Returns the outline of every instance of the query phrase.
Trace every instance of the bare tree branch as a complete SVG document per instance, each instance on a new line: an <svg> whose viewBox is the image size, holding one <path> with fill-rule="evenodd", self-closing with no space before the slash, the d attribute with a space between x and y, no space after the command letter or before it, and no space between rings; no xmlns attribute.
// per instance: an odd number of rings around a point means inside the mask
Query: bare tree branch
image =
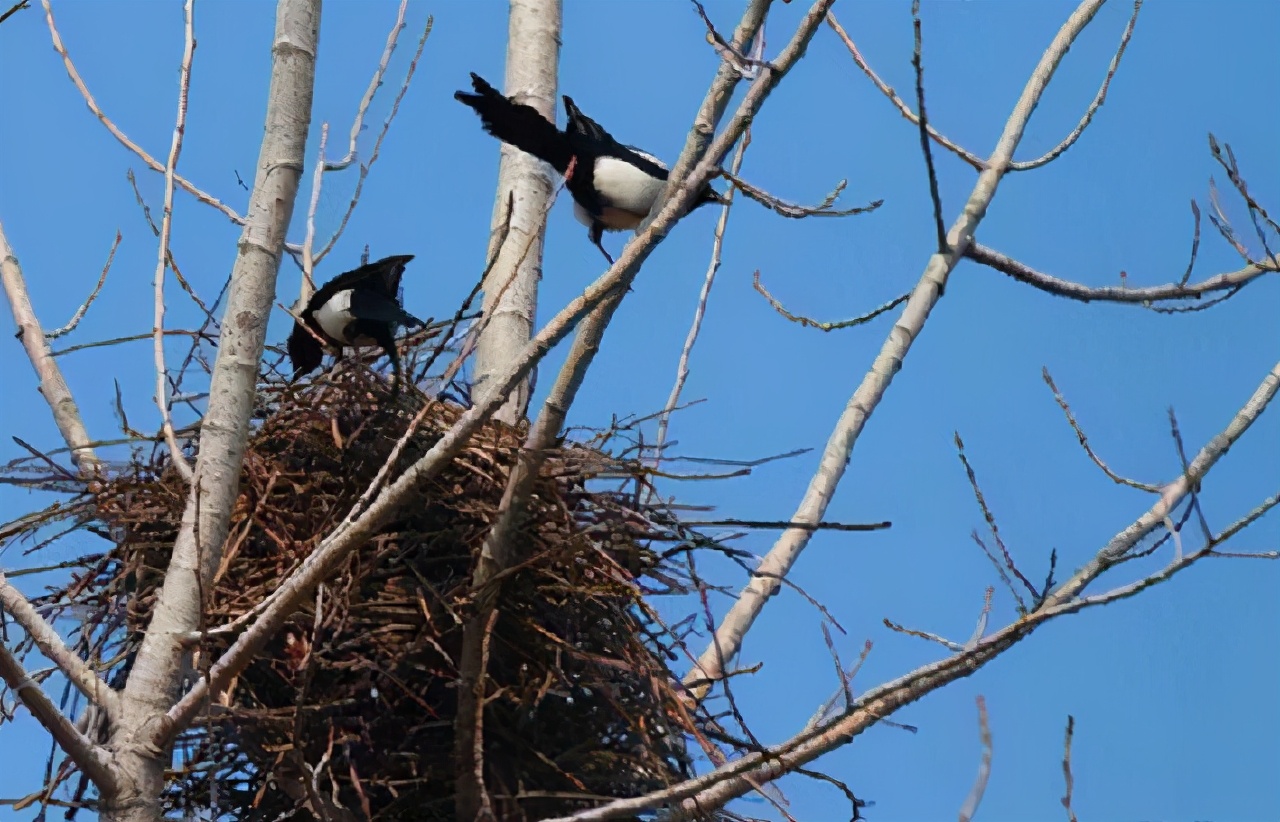
<svg viewBox="0 0 1280 822"><path fill-rule="evenodd" d="M963 256L997 190L1034 109L1071 44L1099 10L1103 0L1088 0L1081 4L1058 33L1036 67L1010 117L992 155L946 239L949 254L934 254L874 363L842 413L825 448L818 468L792 520L804 522L820 521L849 462L852 449L922 330L949 276ZM778 587L777 579L786 575L810 540L812 532L795 528L784 533L762 561L759 575L750 580L717 631L717 643L711 643L699 659L699 664L686 675L686 681L713 681L721 676L724 661L716 653L717 644L727 652L726 660L734 658L746 633ZM705 696L711 686L704 684L693 693L698 698Z"/></svg>
<svg viewBox="0 0 1280 822"><path fill-rule="evenodd" d="M753 288L766 299L774 310L786 319L804 326L827 332L858 326L866 323L907 301L911 297L911 292L899 296L859 316L840 321L821 321L802 315L795 314L786 309L761 283L759 269L753 275Z"/></svg>
<svg viewBox="0 0 1280 822"><path fill-rule="evenodd" d="M66 646L55 628L43 618L23 593L7 581L5 574L0 570L0 609L12 616L28 635L46 658L51 661L86 698L103 709L113 719L119 715L118 695L90 668L88 664Z"/></svg>
<svg viewBox="0 0 1280 822"><path fill-rule="evenodd" d="M695 818L844 745L897 710L958 679L969 676L1052 619L1125 598L1168 579L1203 558L1213 556L1216 546L1239 530L1226 529L1201 550L1177 559L1161 570L1130 585L1093 597L1077 596L1098 574L1089 575L1089 568L1123 554L1162 523L1166 508L1174 506L1189 492L1186 486L1167 492L1167 497L1114 537L1076 578L1062 586L1038 608L961 653L920 668L866 692L835 719L809 728L785 742L762 752L753 752L701 776L648 795L616 801L547 822L586 822L626 818L641 810L668 806L664 819L683 820ZM1276 364L1226 428L1204 445L1191 462L1188 473L1199 483L1225 451L1234 445L1280 391L1280 363ZM1254 522L1266 503L1240 522Z"/></svg>
<svg viewBox="0 0 1280 822"><path fill-rule="evenodd" d="M358 157L357 145L359 136L364 127L363 122L377 91L381 86L392 55L397 45L399 36L406 26L405 22L408 0L402 0L398 9L396 20L388 36L381 59L359 104L350 130L348 152L341 160L321 163L324 171L339 171L348 168Z"/></svg>
<svg viewBox="0 0 1280 822"><path fill-rule="evenodd" d="M169 408L164 348L164 280L167 263L170 258L169 247L172 228L173 201L176 167L180 155L185 129L192 62L195 47L194 28L194 0L184 2L184 52L181 64L177 116L169 155L164 169L165 179L163 213L160 228L158 259L154 282L153 356L156 373L155 402L161 416L162 430L173 466L188 484L192 483L193 471L176 439Z"/></svg>
<svg viewBox="0 0 1280 822"><path fill-rule="evenodd" d="M1071 753L1074 730L1074 717L1069 715L1066 724L1062 764L1063 768L1065 787L1065 793L1061 800L1067 815L1068 822L1078 822L1077 818L1072 807L1074 783L1071 767Z"/></svg>
<svg viewBox="0 0 1280 822"><path fill-rule="evenodd" d="M1106 75L1095 97L1076 126L1063 141L1041 157L1028 161L1015 161L1011 166L1011 170L1018 171L1030 170L1046 165L1059 157L1079 139L1105 101L1109 86L1115 75L1134 31L1143 0L1134 0L1134 7L1129 20L1122 34L1121 40L1110 62Z"/></svg>
<svg viewBox="0 0 1280 822"><path fill-rule="evenodd" d="M433 27L433 17L428 16L414 54L407 69L403 80L386 118L370 152L368 161L360 164L356 185L351 198L337 228L323 247L315 256L314 262L318 263L330 253L345 230L363 192L363 186L373 166L379 157L381 145L398 113L399 107L407 92Z"/></svg>
<svg viewBox="0 0 1280 822"><path fill-rule="evenodd" d="M106 277L111 267L116 252L122 240L122 233L117 230L109 253L97 283L87 299L76 311L66 325L53 331L44 333L45 338L49 340L57 339L75 330L87 312L89 307L99 294L105 282Z"/></svg>
<svg viewBox="0 0 1280 822"><path fill-rule="evenodd" d="M689 364L693 348L697 340L709 300L710 291L720 268L724 237L736 189L731 187L725 196L726 201L722 208L714 233L711 257L699 295L692 321L678 361L676 377L666 404L659 418L655 443L653 447L655 468L660 464L671 415L679 404L679 400L690 371ZM751 141L751 132L748 126L739 143L731 164L731 172L734 176L739 173L746 150Z"/></svg>
<svg viewBox="0 0 1280 822"><path fill-rule="evenodd" d="M939 254L944 254L948 252L947 237L937 176L933 162L924 93L922 51L922 25L919 0L912 0L912 12L914 43L912 62L914 72L918 114L917 120L919 128L922 153L925 161L936 232L936 247Z"/></svg>
<svg viewBox="0 0 1280 822"><path fill-rule="evenodd" d="M840 24L833 12L828 12L827 22L844 43L855 63L868 77L878 89L889 99L904 117L914 124L920 125L920 119L901 98L874 71L865 60L851 38ZM930 137L937 143L953 153L978 171L986 169L986 162L944 136L931 125L926 124L925 128Z"/></svg>
<svg viewBox="0 0 1280 822"><path fill-rule="evenodd" d="M959 822L970 822L975 815L985 793L990 774L993 751L992 741L986 705L984 697L980 695L976 698L979 718L980 739L982 750L978 773L974 784L959 813Z"/></svg>
<svg viewBox="0 0 1280 822"><path fill-rule="evenodd" d="M22 702L78 767L91 778L104 799L114 796L119 790L122 775L108 752L95 744L72 724L45 693L40 684L34 681L8 648L0 643L0 677Z"/></svg>
<svg viewBox="0 0 1280 822"><path fill-rule="evenodd" d="M62 41L54 19L50 0L41 0L44 10L54 49L60 56L70 78L80 92L90 110L119 142L135 154L153 171L165 174L165 165L158 162L141 147L128 138L100 108L81 77ZM180 175L174 174L174 180L177 185L196 197L199 201L211 206L223 213L235 224L244 225L246 220L228 206L200 189Z"/></svg>
<svg viewBox="0 0 1280 822"><path fill-rule="evenodd" d="M19 262L0 223L0 276L18 331L16 335L22 344L40 382L39 389L49 406L55 423L68 447L72 449L72 458L82 474L88 476L97 472L99 463L77 405L61 371L53 358L50 345L35 314Z"/></svg>
<svg viewBox="0 0 1280 822"><path fill-rule="evenodd" d="M1016 280L1048 293L1084 302L1098 301L1146 305L1173 300L1197 300L1211 293L1236 291L1265 274L1280 272L1280 256L1253 263L1237 271L1219 274L1196 283L1182 282L1144 288L1132 288L1127 286L1089 287L1040 272L1016 260L975 241L967 248L966 255L969 259L1006 274Z"/></svg>
<svg viewBox="0 0 1280 822"><path fill-rule="evenodd" d="M20 0L0 15L0 23L4 22L18 11L30 8L29 0Z"/></svg>

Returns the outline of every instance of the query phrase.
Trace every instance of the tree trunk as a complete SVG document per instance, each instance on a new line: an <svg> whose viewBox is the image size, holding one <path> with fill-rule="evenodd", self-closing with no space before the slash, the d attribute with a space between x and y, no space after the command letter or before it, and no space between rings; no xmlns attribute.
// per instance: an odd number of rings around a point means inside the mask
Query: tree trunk
<svg viewBox="0 0 1280 822"><path fill-rule="evenodd" d="M535 319L543 249L543 216L549 206L555 183L549 167L533 157L503 143L488 260L497 252L499 256L484 284L484 311L489 323L478 343L475 372L475 397L479 399L493 377L511 365L531 338ZM561 25L561 0L511 0L504 93L534 108L555 123L557 78ZM524 418L529 402L531 380L524 380L497 412L496 418L512 424ZM508 202L511 206L510 229L500 250L493 248L508 218Z"/></svg>
<svg viewBox="0 0 1280 822"><path fill-rule="evenodd" d="M153 740L164 737L165 714L177 698L187 653L181 641L201 628L202 593L208 590L220 562L230 515L236 496L268 321L275 297L277 273L302 171L311 113L321 0L280 0L277 11L272 73L265 128L251 200L233 271L192 487L170 565L148 629L123 692L121 722L112 730L110 743L127 778L120 796L101 811L104 822L154 822L161 818L160 797L170 756L166 746L157 747Z"/></svg>

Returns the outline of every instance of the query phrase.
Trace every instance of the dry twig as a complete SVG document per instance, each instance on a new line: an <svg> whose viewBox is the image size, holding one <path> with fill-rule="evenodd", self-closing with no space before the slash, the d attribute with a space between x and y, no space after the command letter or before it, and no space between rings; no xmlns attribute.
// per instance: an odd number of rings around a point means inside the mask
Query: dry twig
<svg viewBox="0 0 1280 822"><path fill-rule="evenodd" d="M174 467L189 484L193 481L194 472L177 442L170 414L170 405L167 396L167 374L164 351L164 280L167 263L170 258L169 249L172 228L173 202L176 169L185 132L192 63L195 46L194 29L194 0L184 2L184 51L181 66L177 116L169 155L165 165L164 207L160 228L158 259L154 282L153 356L156 371L155 402L161 416L162 430Z"/></svg>
<svg viewBox="0 0 1280 822"><path fill-rule="evenodd" d="M118 229L97 283L87 299L77 310L67 324L62 327L50 332L45 332L44 337L49 340L56 339L69 333L76 328L85 315L89 307L99 294L105 282L106 277L109 271L122 238L122 233Z"/></svg>
<svg viewBox="0 0 1280 822"><path fill-rule="evenodd" d="M989 779L993 752L992 739L990 730L987 710L984 697L980 695L975 699L978 710L980 739L982 751L978 773L971 791L960 810L959 817L960 822L970 822L976 813L984 794Z"/></svg>
<svg viewBox="0 0 1280 822"><path fill-rule="evenodd" d="M826 332L858 326L866 323L907 301L911 297L911 292L903 294L857 317L840 321L820 321L788 311L761 283L759 269L753 273L753 286L769 303L774 310L786 319L799 324L804 327L814 328Z"/></svg>

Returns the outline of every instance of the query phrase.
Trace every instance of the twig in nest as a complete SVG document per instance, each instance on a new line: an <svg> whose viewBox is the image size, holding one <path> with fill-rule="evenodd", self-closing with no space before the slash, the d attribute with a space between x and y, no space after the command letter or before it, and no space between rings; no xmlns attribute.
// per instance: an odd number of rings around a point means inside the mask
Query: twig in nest
<svg viewBox="0 0 1280 822"><path fill-rule="evenodd" d="M801 315L790 313L760 282L760 271L756 270L753 275L753 286L757 292L761 294L778 313L786 319L804 326L827 332L863 325L908 300L912 292L905 293L863 315L842 321L820 321Z"/></svg>

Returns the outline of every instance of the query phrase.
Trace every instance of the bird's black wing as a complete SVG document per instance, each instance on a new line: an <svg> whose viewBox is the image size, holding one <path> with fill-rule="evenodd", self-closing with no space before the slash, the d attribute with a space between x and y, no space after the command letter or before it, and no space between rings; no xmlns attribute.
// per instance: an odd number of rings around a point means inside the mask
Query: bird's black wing
<svg viewBox="0 0 1280 822"><path fill-rule="evenodd" d="M346 289L354 289L362 285L366 288L374 286L376 291L394 300L398 292L400 281L407 263L413 259L415 255L397 255L384 258L339 275L318 288L308 304L309 309L314 310L329 300L334 294Z"/></svg>
<svg viewBox="0 0 1280 822"><path fill-rule="evenodd" d="M515 102L504 96L477 74L471 73L475 93L455 92L456 99L472 108L481 118L485 131L497 138L552 165L561 174L565 174L573 154L569 142L565 135L533 107Z"/></svg>
<svg viewBox="0 0 1280 822"><path fill-rule="evenodd" d="M350 312L358 320L370 320L407 326L420 326L426 323L405 311L396 299L372 291L354 290L351 297Z"/></svg>
<svg viewBox="0 0 1280 822"><path fill-rule="evenodd" d="M569 96L563 95L563 101L567 116L566 132L571 135L589 139L597 145L599 153L621 159L637 167L649 175L658 179L667 180L668 170L645 154L630 146L621 143L599 124L581 111Z"/></svg>

